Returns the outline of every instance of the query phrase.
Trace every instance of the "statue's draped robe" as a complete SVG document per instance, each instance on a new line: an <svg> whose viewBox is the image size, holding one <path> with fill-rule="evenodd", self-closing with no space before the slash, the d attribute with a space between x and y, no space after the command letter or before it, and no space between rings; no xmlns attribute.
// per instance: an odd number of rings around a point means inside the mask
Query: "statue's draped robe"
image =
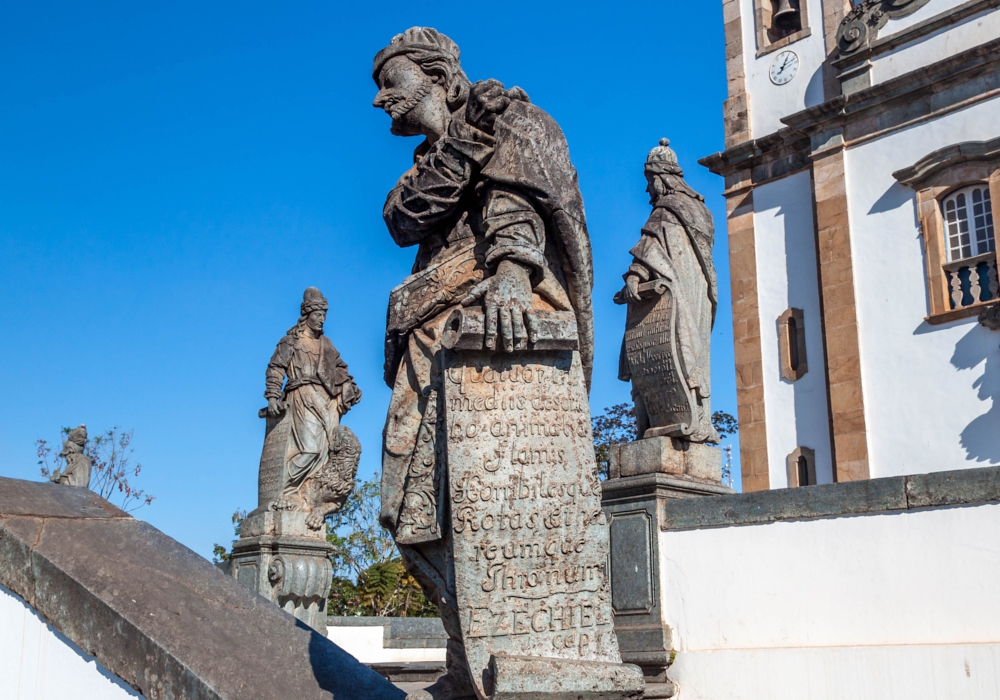
<svg viewBox="0 0 1000 700"><path fill-rule="evenodd" d="M91 461L83 452L83 448L75 445L71 446L66 445L60 455L66 459L66 465L56 479L56 483L67 485L89 487L92 467Z"/></svg>
<svg viewBox="0 0 1000 700"><path fill-rule="evenodd" d="M466 124L464 109L454 114L447 134L430 147L426 143L417 149L416 162L388 195L383 214L390 232L399 246L419 245L413 274L460 254L470 258L464 274L447 276L433 304L405 310L413 316L386 330L386 380L393 390L384 433L381 522L393 533L408 568L440 610L449 638L449 673L460 678L466 673L450 560L450 529L442 521L446 487L444 426L438 423L440 380L437 356L446 319L478 280L493 274L501 259L513 260L531 269L534 309L575 311L579 330L581 359L588 382L592 364L593 330L591 302L592 262L582 200L564 136L550 115L524 101L515 101L497 118L492 136Z"/></svg>
<svg viewBox="0 0 1000 700"><path fill-rule="evenodd" d="M339 425L340 416L360 400L360 393L348 371L347 366L326 335L315 339L300 335L296 336L289 334L280 341L267 368L265 398L284 401L291 420L291 435L287 449L283 482L283 497L295 494L305 479L326 462L333 430ZM286 375L288 381L282 389Z"/></svg>
<svg viewBox="0 0 1000 700"><path fill-rule="evenodd" d="M661 278L667 281L672 297L676 314L677 341L680 357L674 359L694 397L689 439L695 442L718 442L718 436L711 423L710 394L710 341L717 303L716 277L711 255L714 227L711 216L700 197L676 176L665 176L678 189L667 195L659 197L637 243L630 252L634 260L625 276L636 274L641 283ZM619 378L624 381L631 380L631 370L623 341L619 366Z"/></svg>

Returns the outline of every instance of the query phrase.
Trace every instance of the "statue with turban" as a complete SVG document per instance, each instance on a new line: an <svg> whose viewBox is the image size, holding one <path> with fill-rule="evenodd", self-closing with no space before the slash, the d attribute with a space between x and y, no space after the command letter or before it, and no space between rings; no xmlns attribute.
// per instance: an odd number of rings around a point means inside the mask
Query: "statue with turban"
<svg viewBox="0 0 1000 700"><path fill-rule="evenodd" d="M266 370L267 416L276 417L286 410L291 420L290 434L287 447L279 508L307 509L298 492L303 483L330 459L330 446L335 443L335 430L340 424L341 417L360 400L361 394L338 351L323 331L328 303L318 288L310 287L304 292L298 321L279 342Z"/></svg>
<svg viewBox="0 0 1000 700"><path fill-rule="evenodd" d="M649 154L644 168L652 211L636 244L630 251L634 259L624 275L625 285L614 301L628 305L627 329L620 356L619 379L631 382L640 438L663 435L700 443L720 441L711 421L710 396L710 340L717 304L716 273L711 259L715 224L703 198L686 183L668 139L663 139Z"/></svg>
<svg viewBox="0 0 1000 700"><path fill-rule="evenodd" d="M86 425L82 424L76 428L68 431L59 456L65 460L66 464L62 470L56 469L49 479L53 482L66 485L89 487L91 477L92 461L84 451L88 440Z"/></svg>

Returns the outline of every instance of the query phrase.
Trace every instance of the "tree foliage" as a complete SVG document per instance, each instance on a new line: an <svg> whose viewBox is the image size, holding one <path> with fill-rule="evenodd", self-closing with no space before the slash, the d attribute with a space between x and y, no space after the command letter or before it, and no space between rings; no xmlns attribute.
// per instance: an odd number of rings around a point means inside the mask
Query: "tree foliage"
<svg viewBox="0 0 1000 700"><path fill-rule="evenodd" d="M124 511L133 512L152 503L155 497L136 487L129 479L137 479L142 469L141 463L132 464L134 450L131 446L134 431L121 429L116 425L105 432L90 438L84 450L85 455L92 461L90 488L100 496L118 505ZM41 475L46 478L50 477L55 469L62 469L65 465L65 459L57 455L53 456L53 466L48 462L52 451L47 440L39 439L35 443ZM64 440L72 428L62 427L60 437Z"/></svg>
<svg viewBox="0 0 1000 700"><path fill-rule="evenodd" d="M231 549L238 539L240 535L240 527L243 520L247 515L246 509L237 509L230 518L233 525L234 533L233 531L234 538L229 549L224 546L216 543L213 548L213 563L217 564L231 560Z"/></svg>
<svg viewBox="0 0 1000 700"><path fill-rule="evenodd" d="M607 408L600 414L592 417L592 429L594 444L595 458L600 476L605 479L609 477L611 446L626 443L638 439L637 421L634 406L627 403L620 403Z"/></svg>
<svg viewBox="0 0 1000 700"><path fill-rule="evenodd" d="M327 539L336 548L333 556L334 580L328 604L328 615L352 615L428 617L437 615L437 608L425 598L416 580L406 572L400 554L390 533L379 523L380 499L380 479L377 474L374 479L359 483L342 508L329 518Z"/></svg>
<svg viewBox="0 0 1000 700"><path fill-rule="evenodd" d="M607 407L602 413L592 417L592 430L594 441L595 458L601 478L608 478L610 471L610 456L612 446L626 443L638 439L638 429L634 406L626 402ZM725 411L715 411L712 416L712 423L722 440L738 432L738 422L735 417Z"/></svg>

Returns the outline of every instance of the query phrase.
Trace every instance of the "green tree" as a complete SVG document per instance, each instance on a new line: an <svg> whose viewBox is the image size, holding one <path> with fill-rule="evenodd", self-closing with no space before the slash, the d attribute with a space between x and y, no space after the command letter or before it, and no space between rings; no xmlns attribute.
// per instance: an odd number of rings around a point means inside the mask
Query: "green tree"
<svg viewBox="0 0 1000 700"><path fill-rule="evenodd" d="M224 562L228 562L231 558L231 550L240 536L240 527L243 520L247 515L246 509L237 509L230 518L233 525L233 533L234 537L228 550L225 546L215 543L213 549L213 563L218 564Z"/></svg>
<svg viewBox="0 0 1000 700"><path fill-rule="evenodd" d="M396 545L390 534L378 521L380 506L380 479L377 474L374 479L359 483L342 508L328 519L328 540L336 548L333 556L334 580L328 605L328 615L355 615L428 617L437 615L437 608L425 598L416 580L407 573Z"/></svg>
<svg viewBox="0 0 1000 700"><path fill-rule="evenodd" d="M155 497L136 487L129 479L137 480L142 469L141 463L132 464L134 451L131 445L134 431L121 429L116 426L89 439L84 451L92 463L90 489L111 502L118 501L117 505L126 512L133 512L152 503ZM48 479L53 472L53 468L60 469L65 466L65 460L57 455L53 457L53 466L48 462L52 451L47 440L39 439L35 442L41 475ZM61 436L64 440L71 428L63 426Z"/></svg>
<svg viewBox="0 0 1000 700"><path fill-rule="evenodd" d="M612 446L626 443L639 438L634 406L627 403L621 403L605 408L602 413L592 417L592 430L594 441L595 458L601 479L608 478L610 470L610 456ZM715 411L712 416L712 423L722 440L738 432L738 422L735 417L725 411Z"/></svg>

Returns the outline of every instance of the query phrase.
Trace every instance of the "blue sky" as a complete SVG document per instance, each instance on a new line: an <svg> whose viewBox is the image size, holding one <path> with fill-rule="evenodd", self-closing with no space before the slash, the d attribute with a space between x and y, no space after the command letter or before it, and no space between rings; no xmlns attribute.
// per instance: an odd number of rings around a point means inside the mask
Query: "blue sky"
<svg viewBox="0 0 1000 700"><path fill-rule="evenodd" d="M360 474L366 478L379 468L380 436L389 394L380 377L387 292L408 274L415 250L395 247L380 217L385 194L408 166L417 140L390 136L388 117L372 107L371 58L396 34L415 24L434 26L458 42L471 80L492 77L522 88L563 126L579 174L595 255L596 364L591 403L594 412L629 398L628 386L616 379L624 310L611 302L649 209L642 172L644 157L662 135L670 137L690 184L705 195L716 219L721 303L713 336L714 407L736 414L723 184L695 161L723 147L724 53L721 2L700 3L347 3L314 2L6 3L0 13L0 333L0 366L7 367L6 397L0 404L0 476L38 479L34 439L57 439L60 426L87 423L92 432L116 425L135 429L134 448L144 467L140 483L158 499L138 515L203 555L232 536L229 515L238 507L253 508L263 431L264 369L276 343L296 319L303 288L318 285L332 303L326 328L365 394L346 420L364 444Z"/></svg>

